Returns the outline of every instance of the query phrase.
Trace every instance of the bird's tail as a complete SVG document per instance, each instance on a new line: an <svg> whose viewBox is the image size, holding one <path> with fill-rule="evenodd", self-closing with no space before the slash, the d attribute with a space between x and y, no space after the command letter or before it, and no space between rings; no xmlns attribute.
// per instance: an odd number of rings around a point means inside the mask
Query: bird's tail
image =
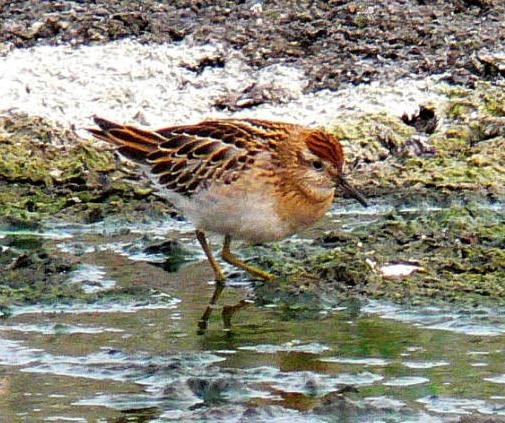
<svg viewBox="0 0 505 423"><path fill-rule="evenodd" d="M159 144L164 141L164 138L154 132L146 131L130 126L117 124L102 118L94 116L94 121L101 129L91 128L86 129L97 138L112 144L119 146L118 151L120 154L133 161L139 163L145 163L146 156L157 149Z"/></svg>

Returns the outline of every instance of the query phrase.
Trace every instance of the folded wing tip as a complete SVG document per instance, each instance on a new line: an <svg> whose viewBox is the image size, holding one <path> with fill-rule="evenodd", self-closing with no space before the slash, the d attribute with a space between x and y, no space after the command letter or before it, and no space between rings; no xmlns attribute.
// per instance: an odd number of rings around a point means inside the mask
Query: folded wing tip
<svg viewBox="0 0 505 423"><path fill-rule="evenodd" d="M94 114L93 118L94 122L99 126L101 130L106 131L116 128L121 127L121 125L100 117Z"/></svg>

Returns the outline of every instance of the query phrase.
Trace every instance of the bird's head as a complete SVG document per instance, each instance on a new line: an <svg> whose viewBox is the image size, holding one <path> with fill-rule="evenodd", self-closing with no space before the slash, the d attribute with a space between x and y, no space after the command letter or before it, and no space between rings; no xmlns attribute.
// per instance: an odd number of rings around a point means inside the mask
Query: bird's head
<svg viewBox="0 0 505 423"><path fill-rule="evenodd" d="M345 193L356 200L366 208L368 205L364 197L353 187L348 183L343 174L344 156L342 147L338 139L334 136L326 132L319 130L311 130L305 137L305 142L297 152L297 157L298 167L304 171L304 182L302 182L306 189L314 191L314 195L318 193L321 198L327 193L333 193L335 187L339 188Z"/></svg>

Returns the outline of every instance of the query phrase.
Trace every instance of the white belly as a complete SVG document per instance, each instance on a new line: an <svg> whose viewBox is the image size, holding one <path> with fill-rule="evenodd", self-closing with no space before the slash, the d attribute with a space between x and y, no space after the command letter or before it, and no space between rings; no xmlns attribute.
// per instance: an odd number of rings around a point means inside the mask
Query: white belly
<svg viewBox="0 0 505 423"><path fill-rule="evenodd" d="M190 199L173 192L161 189L160 194L172 202L197 229L230 236L235 239L240 239L255 243L278 240L291 235L288 225L282 222L275 210L273 198L265 193L260 194L248 191L239 193L233 190L228 186L221 186L195 194Z"/></svg>

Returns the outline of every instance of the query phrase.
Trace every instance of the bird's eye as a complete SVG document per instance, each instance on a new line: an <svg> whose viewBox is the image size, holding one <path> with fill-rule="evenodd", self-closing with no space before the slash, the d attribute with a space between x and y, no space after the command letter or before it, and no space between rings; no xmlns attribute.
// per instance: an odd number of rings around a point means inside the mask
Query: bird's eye
<svg viewBox="0 0 505 423"><path fill-rule="evenodd" d="M319 171L323 170L323 166L324 167L322 162L318 160L313 160L311 164L313 169Z"/></svg>

